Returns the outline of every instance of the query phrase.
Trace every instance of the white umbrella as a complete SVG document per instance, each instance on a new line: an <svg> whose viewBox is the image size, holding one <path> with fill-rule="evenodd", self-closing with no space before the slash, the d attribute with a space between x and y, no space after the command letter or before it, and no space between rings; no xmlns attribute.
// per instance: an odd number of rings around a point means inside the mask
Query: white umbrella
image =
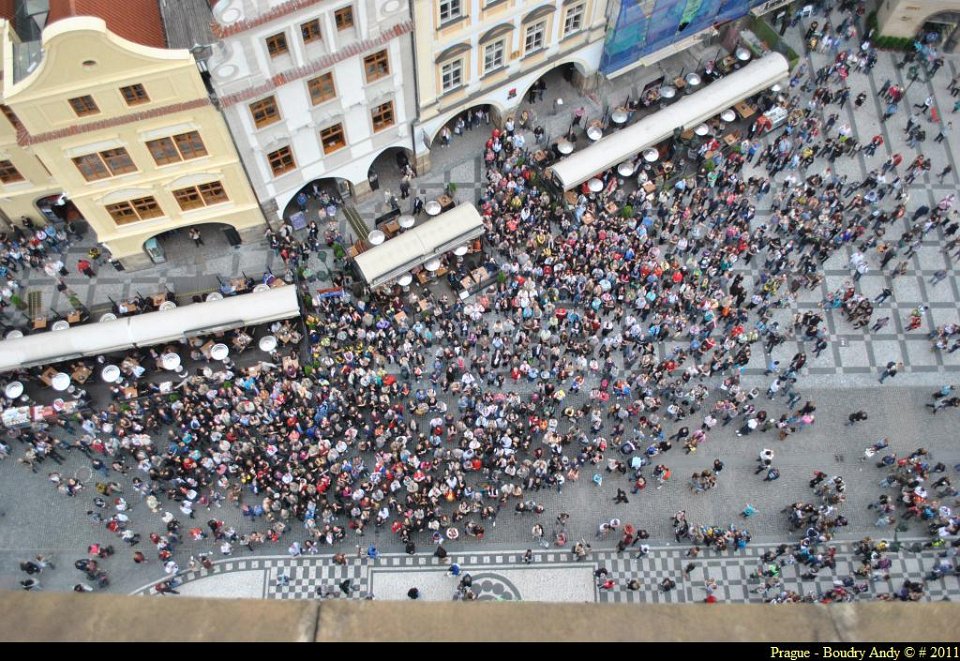
<svg viewBox="0 0 960 661"><path fill-rule="evenodd" d="M262 292L269 291L270 287L266 283L262 283L255 286L252 291L254 293L258 293Z"/></svg>
<svg viewBox="0 0 960 661"><path fill-rule="evenodd" d="M116 320L117 316L111 312L109 312L102 315L99 320L100 322L104 322Z"/></svg>
<svg viewBox="0 0 960 661"><path fill-rule="evenodd" d="M587 135L591 140L596 141L600 139L603 135L603 131L600 127L592 126L587 130Z"/></svg>
<svg viewBox="0 0 960 661"><path fill-rule="evenodd" d="M59 372L52 377L51 384L54 390L61 391L67 390L70 386L71 379L70 375L62 372Z"/></svg>
<svg viewBox="0 0 960 661"><path fill-rule="evenodd" d="M18 329L13 329L6 334L6 339L16 339L24 337L24 335L22 331Z"/></svg>
<svg viewBox="0 0 960 661"><path fill-rule="evenodd" d="M229 353L229 349L226 344L220 343L216 343L210 350L210 354L211 358L215 360L222 361L228 357Z"/></svg>
<svg viewBox="0 0 960 661"><path fill-rule="evenodd" d="M375 246L381 244L385 241L386 237L382 231L378 230L372 230L368 235L367 239L370 244Z"/></svg>
<svg viewBox="0 0 960 661"><path fill-rule="evenodd" d="M173 309L177 307L176 303L172 301L165 301L158 307L159 311L165 311Z"/></svg>
<svg viewBox="0 0 960 661"><path fill-rule="evenodd" d="M65 320L58 320L51 325L51 330L56 331L60 331L65 330L70 328L70 324Z"/></svg>
<svg viewBox="0 0 960 661"><path fill-rule="evenodd" d="M258 345L260 350L268 353L272 352L276 349L278 341L276 337L272 335L266 335L259 340Z"/></svg>
<svg viewBox="0 0 960 661"><path fill-rule="evenodd" d="M770 89L772 92L777 93L781 92L783 88L781 84L779 83L775 83Z"/></svg>
<svg viewBox="0 0 960 661"><path fill-rule="evenodd" d="M736 115L733 109L725 109L720 115L720 117L723 121L728 123L733 121L736 119Z"/></svg>
<svg viewBox="0 0 960 661"><path fill-rule="evenodd" d="M453 250L453 253L458 256L462 256L466 254L469 250L468 246L464 245L460 245Z"/></svg>
<svg viewBox="0 0 960 661"><path fill-rule="evenodd" d="M397 283L402 287L406 287L410 285L412 281L412 277L410 273L405 273L398 278Z"/></svg>
<svg viewBox="0 0 960 661"><path fill-rule="evenodd" d="M161 358L161 363L164 369L171 371L175 371L179 369L181 365L181 359L178 354L172 353L166 353Z"/></svg>
<svg viewBox="0 0 960 661"><path fill-rule="evenodd" d="M751 54L749 50L743 47L738 47L735 52L735 56L738 60L742 61L746 61L751 59Z"/></svg>
<svg viewBox="0 0 960 661"><path fill-rule="evenodd" d="M615 110L611 115L611 119L614 123L618 124L622 124L626 122L628 117L628 113L622 110Z"/></svg>
<svg viewBox="0 0 960 661"><path fill-rule="evenodd" d="M688 87L696 87L700 85L702 81L700 76L694 72L689 72L685 77L685 82Z"/></svg>
<svg viewBox="0 0 960 661"><path fill-rule="evenodd" d="M433 216L438 215L442 208L440 204L436 200L431 200L426 203L424 208L427 214Z"/></svg>
<svg viewBox="0 0 960 661"><path fill-rule="evenodd" d="M14 400L21 396L24 391L24 385L19 381L12 381L5 386L4 391L5 396L9 399Z"/></svg>
<svg viewBox="0 0 960 661"><path fill-rule="evenodd" d="M709 127L705 124L700 124L694 129L694 133L699 136L706 136L710 131Z"/></svg>
<svg viewBox="0 0 960 661"><path fill-rule="evenodd" d="M631 162L623 162L618 165L617 170L619 174L625 177L629 177L635 172L635 168Z"/></svg>
<svg viewBox="0 0 960 661"><path fill-rule="evenodd" d="M429 271L436 271L440 268L441 264L440 260L435 257L429 260L424 264L424 268Z"/></svg>
<svg viewBox="0 0 960 661"><path fill-rule="evenodd" d="M218 301L223 299L223 295L219 292L212 292L207 295L206 300L207 302Z"/></svg>
<svg viewBox="0 0 960 661"><path fill-rule="evenodd" d="M410 215L403 215L398 218L398 223L401 228L408 229L414 226L415 222L415 218Z"/></svg>
<svg viewBox="0 0 960 661"><path fill-rule="evenodd" d="M557 148L560 153L566 155L570 154L574 149L573 144L567 141L558 142Z"/></svg>
<svg viewBox="0 0 960 661"><path fill-rule="evenodd" d="M117 366L112 364L104 367L101 372L101 376L102 380L108 383L115 383L121 379L121 369Z"/></svg>
<svg viewBox="0 0 960 661"><path fill-rule="evenodd" d="M660 88L660 93L661 97L667 99L671 99L675 97L677 92L676 88L670 85L667 85Z"/></svg>
<svg viewBox="0 0 960 661"><path fill-rule="evenodd" d="M644 160L650 163L656 162L659 158L659 153L657 149L653 148L650 148L644 151L643 156Z"/></svg>
<svg viewBox="0 0 960 661"><path fill-rule="evenodd" d="M603 188L603 182L597 178L593 178L588 181L588 187L590 191L595 192L600 192Z"/></svg>

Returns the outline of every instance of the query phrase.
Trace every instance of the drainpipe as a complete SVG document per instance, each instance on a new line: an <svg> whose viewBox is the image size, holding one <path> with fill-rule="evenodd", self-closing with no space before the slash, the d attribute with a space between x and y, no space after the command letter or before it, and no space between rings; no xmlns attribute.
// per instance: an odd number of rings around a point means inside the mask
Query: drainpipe
<svg viewBox="0 0 960 661"><path fill-rule="evenodd" d="M416 143L418 137L414 126L419 120L420 101L416 51L416 40L415 35L417 31L416 21L414 17L413 6L413 0L409 0L408 4L408 8L410 12L410 19L414 26L409 35L410 50L412 58L413 83L415 99L416 116L410 127L412 152L414 157L414 165L417 166L417 152ZM418 175L420 174L418 169Z"/></svg>

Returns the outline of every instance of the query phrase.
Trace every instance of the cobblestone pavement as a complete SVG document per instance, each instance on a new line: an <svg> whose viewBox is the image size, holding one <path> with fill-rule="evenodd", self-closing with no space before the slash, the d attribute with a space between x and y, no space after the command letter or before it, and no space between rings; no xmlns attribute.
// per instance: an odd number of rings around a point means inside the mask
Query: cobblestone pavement
<svg viewBox="0 0 960 661"><path fill-rule="evenodd" d="M876 528L867 504L879 494L880 470L858 460L866 446L885 435L899 454L922 445L950 467L960 463L954 412L931 416L924 407L933 388L957 379L960 355L933 353L925 333L931 326L958 320L959 291L955 261L941 252L942 234L928 234L906 275L893 280L871 262L871 272L857 283L858 290L871 297L887 285L894 293L877 314L892 316L891 324L878 335L855 329L838 314L827 312L830 346L818 359L811 354L797 387L803 396L817 401L817 424L783 443L763 435L735 438L733 426L716 431L697 454L669 457L676 478L659 491L651 488L630 498L630 505L613 505L614 492L625 480L608 475L599 488L591 483L586 468L579 484L568 483L562 495L547 490L532 496L547 508L547 516L564 509L571 514L570 537L592 539L598 523L616 516L650 531L654 552L650 558L615 557L609 541L595 543L589 566L604 565L619 583L615 591L596 593L591 571L586 582L566 551L540 551L532 569L519 566L516 555L529 542L532 519L505 510L482 544L460 541L449 549L462 564L490 573L490 596L555 594L557 599L699 601L705 575L718 580L721 601L759 600L747 579L764 545L794 539L780 510L789 502L810 499L807 481L815 468L844 476L849 488L844 513L850 522L842 537L846 542L867 535L890 538L893 530ZM21 577L16 563L38 552L54 553L60 564L40 577L45 589L68 590L81 576L70 566L94 540L106 542L113 536L88 520L94 481L85 457L70 455L62 468L44 464L38 476L9 459L0 463L0 587L13 588ZM453 585L430 556L407 557L389 532L345 541L339 550L350 552L373 541L385 555L375 566L353 561L346 569L333 566L327 555L303 558L259 557L238 547L234 556L216 562L212 577L186 572L183 591L246 592L250 596L308 596L317 581L349 575L364 592L372 587L377 598L404 596L410 580L397 572L422 572L425 598L450 598ZM118 273L103 265L94 279L72 274L66 281L90 308L140 291L144 296L165 285L182 294L216 288L216 274L257 274L279 263L262 242L227 249L214 231L201 249L180 238L177 261L140 272ZM848 106L843 112L862 143L879 131L886 141L874 157L838 160L836 168L857 181L896 151L908 162L917 151L904 145L904 114L880 126L876 89L887 77L904 83L893 54L883 52L871 77L856 73L850 76L851 97L866 89L870 100L859 112ZM761 511L748 522L755 541L742 555L701 557L689 581L682 578L683 556L671 540L670 514L684 508L693 523L728 526L748 501ZM417 179L415 186L431 198L453 181L461 200L475 200L483 177L478 145L484 134L473 132L435 156L433 171ZM934 143L935 128L927 125L928 138L921 150L934 161L934 173L910 185L908 213L921 204L930 205L959 186L956 170L941 184L935 173L958 160L956 134ZM112 577L111 591L129 593L164 576L148 543L141 546L152 562L142 567L130 562L130 549L119 542L117 556L103 562ZM850 277L847 248L824 263L825 280L817 291L802 290L796 302L776 313L782 326L797 311L816 308L823 297ZM933 82L913 84L904 107L933 95L947 119L952 102L945 84L960 68L960 60L952 56ZM875 585L876 592L887 591L906 575L919 580L932 562L932 554L898 553L889 583ZM694 496L680 477L710 466L717 455L727 464L715 491ZM85 479L88 489L76 499L60 498L42 473L55 469ZM772 485L752 475L757 453L765 445L776 448L782 478ZM228 506L197 514L198 524L215 515L242 533L264 527L241 517L237 509ZM163 526L128 489L133 527L144 535ZM43 308L60 306L53 280L40 272L28 276L28 289L44 292ZM768 357L757 349L745 373L746 383L766 388L763 370ZM902 325L907 312L922 301L930 305L922 331L907 332ZM927 583L929 599L960 596L956 577ZM182 569L197 552L217 550L209 543L184 542L175 556ZM908 368L882 387L877 383L878 367L902 358ZM557 593L551 593L529 573L549 566L557 571ZM816 589L813 582L798 582L793 567L784 571L784 581L801 593ZM864 408L871 419L852 428L842 426L848 412ZM787 361L803 344L798 339L776 348L774 358ZM284 541L255 553L282 553L286 544L302 537L296 525ZM86 241L72 248L65 261L72 270L89 245ZM667 575L678 582L678 589L664 595L652 587ZM291 576L290 586L278 589L274 576L281 568ZM554 94L572 94L553 82L542 105L548 108ZM376 214L377 199L359 208L369 223ZM934 286L929 277L939 268L947 268L951 276ZM786 34L796 49L805 27L803 23ZM602 91L598 98L621 100L624 87ZM622 585L637 574L644 588L630 593ZM767 220L769 198L758 203L757 224ZM804 55L815 66L828 63L830 55L816 53ZM757 262L737 266L749 279L756 274ZM828 572L814 582L821 591L831 584ZM777 417L785 404L763 400ZM904 535L921 536L921 526L913 522ZM586 99L589 117L599 110L593 99ZM663 356L673 348L668 342L658 348ZM630 87L632 79L617 79L616 85ZM848 573L850 565L841 563L837 575ZM428 539L417 539L422 551L430 546ZM551 131L567 120L558 116ZM4 323L19 322L9 314Z"/></svg>
<svg viewBox="0 0 960 661"><path fill-rule="evenodd" d="M861 461L863 450L881 436L889 436L892 450L904 455L923 444L936 460L951 466L960 463L955 437L956 419L950 414L931 415L922 407L930 395L925 388L850 388L839 398L836 389L803 389L801 394L817 403L817 424L781 443L768 433L736 438L734 425L718 428L696 454L667 457L675 478L658 491L652 485L620 506L612 503L617 487L628 488L627 478L605 472L602 467L586 466L579 481L565 485L562 495L549 489L526 495L547 508L542 520L549 533L554 516L561 510L570 513L569 540L587 539L598 553L590 558L610 570L621 586L635 575L646 585L670 574L680 585L680 546L673 545L671 514L684 509L691 523L710 526L746 525L755 540L746 550L796 539L782 510L789 502L809 501L813 494L806 483L815 469L842 476L847 484L847 501L842 509L850 524L837 535L840 545L869 535L876 539L893 539L893 529L874 526L876 515L866 506L884 491L878 485L884 473L871 462ZM93 475L84 456L73 452L62 466L44 464L36 476L10 459L0 463L0 586L12 588L21 577L16 564L38 552L54 554L58 567L41 575L44 589L66 590L83 577L71 567L92 542L114 543L117 555L100 563L111 575L111 591L130 593L165 576L145 534L163 528L159 513L155 514L127 487L132 528L145 536L139 548L151 559L143 566L131 562L132 550L84 515L91 507ZM370 529L363 537L351 534L335 548L321 547L321 555L254 567L230 563L263 562L257 556L283 554L289 544L307 537L299 523L293 522L290 530L278 544L266 544L252 552L236 544L231 557L223 559L213 541L194 542L186 535L174 558L185 571L191 557L207 551L219 562L217 572L238 574L221 583L197 582L197 594L244 594L274 585L261 569L305 565L313 568L291 577L340 576L329 555L337 550L352 556L373 543L386 558L402 556L403 547L389 530ZM497 563L496 556L511 557L528 545L541 554L531 537L533 514L515 515L512 498L479 544L465 537L444 546L462 564ZM649 544L656 549L649 559L636 562L628 555L614 561L614 538L594 540L598 524L616 517L650 533ZM195 523L170 507L187 528L216 517L244 533L265 528L265 522L245 519L233 505L197 510ZM736 555L719 558L706 552L698 562L725 586L726 599L737 600ZM689 490L684 477L710 466L717 455L726 463L715 490L697 495ZM87 490L76 498L59 497L43 475L53 469L86 480ZM772 484L754 474L757 453L764 447L774 447L783 477ZM933 557L901 552L903 574L891 573L892 585L903 575L919 580ZM960 597L960 587L952 579L928 585L930 595ZM871 411L869 419L851 428L843 426L848 412L861 408ZM648 588L632 594L619 589L600 598L638 599L655 596ZM570 563L569 551L550 548L545 562ZM923 536L922 523L909 522L903 538ZM746 522L737 516L747 502L760 511ZM415 537L420 553L433 552L428 535ZM432 558L417 555L415 567L432 567ZM779 413L784 404L764 400L768 410ZM594 471L604 476L601 487L590 482ZM385 598L392 592L374 587L378 597ZM571 585L582 585L582 576L572 575ZM113 474L112 478L128 486L128 478ZM749 561L742 572L753 571L755 562ZM833 573L824 571L821 587ZM522 592L523 581L510 579ZM360 572L361 562L348 571ZM562 571L554 582L565 582ZM841 563L838 576L848 572Z"/></svg>
<svg viewBox="0 0 960 661"><path fill-rule="evenodd" d="M850 576L860 565L849 543L839 543L836 572L824 571L809 579L800 578L807 569L801 565L785 566L780 577L782 584L767 590L755 574L763 565L762 554L776 548L773 544L750 545L745 550L723 554L707 551L694 561L689 576L683 572L692 561L686 556L687 546L652 546L648 556L638 560L634 549L620 553L610 550L594 551L586 561L577 562L569 550L536 548L531 564L523 563L524 550L462 551L447 558L471 575L478 599L615 602L620 603L678 603L701 602L706 598L706 582L716 581L715 595L720 602L761 602L781 590L818 596L834 588L834 578ZM376 598L403 599L410 587L417 587L425 599L452 599L458 581L449 573L450 562L444 563L426 552L413 555L385 554L375 560L351 558L346 565L337 565L324 557L255 556L217 561L211 569L182 572L180 594L195 596L258 597L281 599L318 599L318 589L338 598L344 597L338 586L350 579L353 599ZM910 552L905 549L890 555L893 562L888 579L857 579L857 585L868 584L870 596L899 590L904 579L925 575L936 563L935 551ZM950 576L926 582L926 602L955 598L960 590L960 577ZM601 566L616 583L613 589L599 589L594 574ZM667 578L674 580L678 588L666 592L658 588L661 581ZM546 588L536 579L548 569L551 580ZM632 591L625 586L633 578L640 579L640 588ZM226 576L245 574L247 581L223 581ZM133 592L138 595L152 594L152 584ZM424 589L439 583L440 589Z"/></svg>

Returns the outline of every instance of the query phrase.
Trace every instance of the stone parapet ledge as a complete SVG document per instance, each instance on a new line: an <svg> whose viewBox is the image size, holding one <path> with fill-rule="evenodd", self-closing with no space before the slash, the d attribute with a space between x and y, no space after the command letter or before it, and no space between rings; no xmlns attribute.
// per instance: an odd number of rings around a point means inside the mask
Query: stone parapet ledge
<svg viewBox="0 0 960 661"><path fill-rule="evenodd" d="M0 640L5 641L446 641L761 641L860 642L883 641L956 641L960 611L955 604L878 603L822 605L667 605L423 602L234 600L44 593L0 592Z"/></svg>

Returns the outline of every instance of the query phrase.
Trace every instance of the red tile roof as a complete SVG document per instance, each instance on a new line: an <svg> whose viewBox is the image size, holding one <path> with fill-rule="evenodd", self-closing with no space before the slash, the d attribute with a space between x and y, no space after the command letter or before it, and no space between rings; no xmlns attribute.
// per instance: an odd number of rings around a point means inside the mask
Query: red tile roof
<svg viewBox="0 0 960 661"><path fill-rule="evenodd" d="M96 16L102 18L111 32L123 38L143 45L160 48L166 48L165 34L158 0L50 0L50 9L47 26L58 20L74 16Z"/></svg>
<svg viewBox="0 0 960 661"><path fill-rule="evenodd" d="M3 18L9 21L12 21L16 8L16 0L0 0L0 18Z"/></svg>

